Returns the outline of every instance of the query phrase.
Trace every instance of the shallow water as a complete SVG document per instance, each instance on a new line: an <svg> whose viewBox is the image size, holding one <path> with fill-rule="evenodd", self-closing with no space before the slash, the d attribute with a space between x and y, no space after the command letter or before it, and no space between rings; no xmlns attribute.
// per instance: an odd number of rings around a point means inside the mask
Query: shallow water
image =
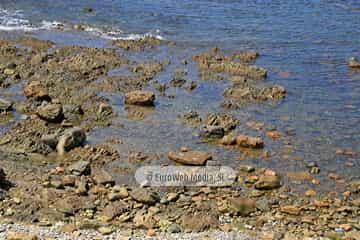
<svg viewBox="0 0 360 240"><path fill-rule="evenodd" d="M104 93L112 102L119 115L115 121L123 124L124 128L95 129L90 139L92 143L112 136L124 140L124 144L116 145L123 158L108 168L125 165L134 168L137 164L127 162L128 151L140 151L158 155L160 160L153 160L152 164L168 162L165 154L184 145L212 152L216 159L228 165L237 166L243 158L240 150L227 150L219 146L201 142L196 134L197 130L183 125L175 118L178 114L193 110L201 113L221 111L219 104L223 100L222 91L229 83L225 81L199 81L194 65L181 66L180 61L191 56L195 52L200 52L214 46L218 46L226 52L244 49L252 49L260 52L261 56L255 63L269 69L269 75L264 84L280 84L286 87L288 94L284 100L277 103L253 104L232 112L242 123L236 131L260 134L246 127L244 123L249 120L261 121L274 126L283 132L288 128L295 129L296 136L274 141L266 139L266 148L273 154L266 162L255 155L246 158L240 163L249 162L283 171L302 171L308 162L318 162L321 168L322 186L333 188L336 183L327 180L326 175L335 170L342 176L349 178L359 178L360 163L359 154L352 157L335 155L336 148L345 148L360 152L360 71L348 69L346 62L350 56L360 57L360 1L332 1L328 0L306 1L234 1L230 0L214 1L197 0L173 1L168 0L154 1L91 1L87 0L75 1L35 1L23 0L17 1L3 0L0 4L0 30L32 30L33 35L64 44L76 44L94 46L109 46L107 38L136 38L145 34L151 34L177 42L176 47L162 47L146 53L134 54L130 58L170 59L172 64L155 79L161 82L169 82L175 68L186 68L189 73L187 79L198 81L198 88L190 93L181 89L169 89L168 93L175 93L176 99L158 96L156 109L145 114L145 119L136 121L128 119L126 110L123 105L121 95ZM68 29L61 31L56 30L55 21L60 22L67 26L84 23L92 27L86 32L78 32ZM282 143L285 139L291 141L293 148L290 153ZM92 7L95 12L88 13L84 12L84 7ZM344 164L348 161L353 161L354 167L348 167ZM8 35L10 31L2 31L0 35Z"/></svg>

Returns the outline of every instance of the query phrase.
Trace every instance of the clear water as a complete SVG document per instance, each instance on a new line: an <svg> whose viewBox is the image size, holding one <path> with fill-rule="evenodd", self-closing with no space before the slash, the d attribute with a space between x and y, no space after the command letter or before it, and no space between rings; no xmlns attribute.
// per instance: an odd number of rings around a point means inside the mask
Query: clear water
<svg viewBox="0 0 360 240"><path fill-rule="evenodd" d="M165 48L149 53L144 57L162 59L170 57L174 65L156 79L164 82L169 81L173 68L185 68L178 63L184 58L189 58L192 54L217 45L226 52L242 49L252 49L260 52L261 56L256 63L269 69L269 76L265 83L282 85L287 88L288 94L285 100L279 103L248 106L233 112L244 123L248 120L255 120L274 125L282 132L289 127L295 129L296 136L289 138L294 146L292 152L285 154L282 141L266 140L267 148L275 154L267 162L256 157L250 157L245 160L259 165L272 167L282 171L295 171L304 170L307 162L317 161L322 169L321 176L325 179L328 172L334 170L346 178L358 178L360 166L360 71L347 68L347 59L352 56L360 57L360 2L356 0L342 1L330 0L258 1L211 0L156 1L150 0L108 0L98 1L80 0L76 1L24 0L1 0L0 5L0 24L3 28L2 35L12 30L33 30L35 35L56 41L75 44L90 43L105 46L109 37L135 37L144 34L152 34L178 42L176 47L169 49ZM159 96L156 111L149 113L143 121L127 121L121 95L108 95L119 112L119 121L124 123L125 128L107 129L96 129L93 135L106 137L110 135L126 139L132 146L118 146L126 156L129 149L160 154L161 161L166 162L166 153L183 145L191 145L214 153L218 159L234 166L239 164L240 152L236 150L225 150L221 147L200 143L193 129L185 127L176 121L176 114L192 109L196 110L203 114L210 111L221 111L219 104L222 100L222 91L228 83L199 81L199 88L190 94L181 90L171 89L178 95L173 101ZM55 31L50 23L56 22L70 24L84 23L102 31L88 31L88 35ZM357 156L348 157L335 155L336 148L352 149L358 152ZM193 80L198 80L195 67L191 65L185 67ZM238 131L252 132L243 123ZM92 7L95 12L85 13L84 7ZM348 161L353 161L354 167L348 167L344 164ZM322 181L330 187L334 186L334 182ZM279 74L280 71L289 71L287 76Z"/></svg>

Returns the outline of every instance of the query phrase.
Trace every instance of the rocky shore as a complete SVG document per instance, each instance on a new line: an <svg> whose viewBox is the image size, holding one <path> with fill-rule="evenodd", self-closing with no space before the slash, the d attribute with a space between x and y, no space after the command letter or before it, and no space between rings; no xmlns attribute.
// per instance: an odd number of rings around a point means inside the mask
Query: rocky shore
<svg viewBox="0 0 360 240"><path fill-rule="evenodd" d="M123 105L133 110L129 114L140 120L144 118L144 112L137 110L142 107L156 110L157 96L166 95L168 88L184 88L190 92L197 88L197 82L186 79L186 71L177 70L167 84L158 83L155 78L171 63L165 60L134 61L119 53L118 48L128 51L146 51L164 43L153 38L130 42L115 41L112 48L102 48L75 46L58 46L52 42L29 37L0 40L0 91L16 86L22 89L21 97L16 100L10 100L11 94L0 97L0 123L9 128L0 135L0 198L1 234L8 239L119 239L180 239L296 239L312 238L341 239L360 239L360 180L347 181L334 173L328 175L328 180L342 182L345 192L318 192L310 187L300 193L294 192L288 184L289 179L317 186L321 183L316 179L321 167L315 162L307 166L307 171L281 173L259 165L238 164L236 181L230 187L183 187L161 188L132 186L117 182L106 165L120 158L119 152L108 142L97 144L88 144L87 139L93 128L113 126L117 113L108 99L98 92L116 93L123 96ZM193 127L202 141L229 149L238 149L245 153L255 152L265 159L271 157L266 150L266 140L282 140L293 135L291 130L281 131L274 128L266 129L263 123L253 121L244 123L229 112L245 105L280 101L286 97L285 87L278 85L258 85L267 78L267 70L252 63L261 55L252 51L244 51L226 55L216 48L190 57L183 64L193 61L196 65L200 76L213 79L228 79L232 85L224 91L223 112L212 112L204 116L194 111L178 110L181 124ZM166 153L168 164L208 166L214 163L212 154L192 146L186 146ZM261 135L249 135L234 131L241 124L258 131ZM110 76L108 71L122 67L126 68L130 74ZM357 152L350 149L338 149L334 154L357 156ZM139 154L132 157L141 162L145 157ZM17 223L32 224L31 228L23 228ZM155 88L157 92L148 90L149 86ZM352 60L351 67L357 67Z"/></svg>

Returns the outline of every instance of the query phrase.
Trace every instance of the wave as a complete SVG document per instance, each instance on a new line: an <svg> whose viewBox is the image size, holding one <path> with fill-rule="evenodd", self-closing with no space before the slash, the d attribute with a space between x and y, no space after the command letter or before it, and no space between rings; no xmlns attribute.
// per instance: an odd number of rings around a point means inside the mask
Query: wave
<svg viewBox="0 0 360 240"><path fill-rule="evenodd" d="M166 39L160 34L160 30L154 30L156 31L141 34L127 33L119 29L111 27L103 27L93 26L86 24L75 24L56 21L52 21L44 20L39 23L33 23L29 20L25 18L22 11L18 10L12 11L0 8L0 31L14 31L33 32L41 30L73 31L78 31L85 32L92 35L102 38L112 40L138 40L142 39L146 37L154 37L160 40Z"/></svg>

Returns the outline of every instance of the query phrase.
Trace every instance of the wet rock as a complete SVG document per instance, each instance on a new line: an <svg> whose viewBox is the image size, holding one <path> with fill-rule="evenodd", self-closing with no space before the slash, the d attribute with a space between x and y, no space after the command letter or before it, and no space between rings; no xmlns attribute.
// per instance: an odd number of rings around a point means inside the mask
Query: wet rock
<svg viewBox="0 0 360 240"><path fill-rule="evenodd" d="M170 160L186 165L205 165L205 164L207 160L211 160L212 156L209 154L205 152L199 151L189 151L187 152L169 152L168 157Z"/></svg>
<svg viewBox="0 0 360 240"><path fill-rule="evenodd" d="M227 97L236 99L243 102L256 101L279 100L285 97L286 93L286 91L284 87L280 86L277 85L268 87L260 88L247 84L239 84L237 85L229 88L224 91L224 96Z"/></svg>
<svg viewBox="0 0 360 240"><path fill-rule="evenodd" d="M186 80L178 77L176 77L170 81L170 86L173 87L182 87L186 82Z"/></svg>
<svg viewBox="0 0 360 240"><path fill-rule="evenodd" d="M113 43L115 45L126 50L142 51L146 48L151 48L161 43L161 40L155 37L150 36L146 36L146 37L140 39L134 40L124 40L122 39L114 40Z"/></svg>
<svg viewBox="0 0 360 240"><path fill-rule="evenodd" d="M227 135L223 137L220 141L221 144L224 145L228 146L231 145L235 145L236 143L236 139L235 137L230 135Z"/></svg>
<svg viewBox="0 0 360 240"><path fill-rule="evenodd" d="M150 205L152 205L160 201L160 199L157 193L144 188L136 188L130 192L130 196L135 200L138 202Z"/></svg>
<svg viewBox="0 0 360 240"><path fill-rule="evenodd" d="M255 184L255 188L261 190L270 190L275 189L280 187L281 185L280 177L278 176L261 175L259 179Z"/></svg>
<svg viewBox="0 0 360 240"><path fill-rule="evenodd" d="M230 208L230 210L239 215L243 217L247 217L248 216L253 212L255 212L257 208L256 203L254 200L247 198L233 198L229 200Z"/></svg>
<svg viewBox="0 0 360 240"><path fill-rule="evenodd" d="M178 116L185 124L189 124L190 125L195 126L199 125L202 121L201 117L200 116L197 112L193 111L189 111L189 112L182 114Z"/></svg>
<svg viewBox="0 0 360 240"><path fill-rule="evenodd" d="M33 82L28 83L24 89L24 96L28 98L33 98L37 101L46 101L50 102L51 101L51 97L49 96L48 92L41 82L37 81L33 81Z"/></svg>
<svg viewBox="0 0 360 240"><path fill-rule="evenodd" d="M136 90L138 91L133 91L126 94L125 97L125 104L138 105L146 106L150 106L154 105L155 98L155 94L153 92L147 91L142 91Z"/></svg>
<svg viewBox="0 0 360 240"><path fill-rule="evenodd" d="M259 137L255 137L244 135L240 135L236 138L236 142L240 147L251 148L262 148L264 147L264 143L262 139Z"/></svg>
<svg viewBox="0 0 360 240"><path fill-rule="evenodd" d="M80 160L71 165L67 168L68 172L77 176L86 175L90 174L90 162L86 161Z"/></svg>
<svg viewBox="0 0 360 240"><path fill-rule="evenodd" d="M115 183L113 177L104 169L96 168L92 168L91 171L91 175L96 184L100 184L104 185L108 184L112 185Z"/></svg>
<svg viewBox="0 0 360 240"><path fill-rule="evenodd" d="M54 123L59 123L63 120L64 116L62 110L62 106L59 104L43 104L37 108L37 115L43 120Z"/></svg>
<svg viewBox="0 0 360 240"><path fill-rule="evenodd" d="M3 99L0 98L0 113L3 112L7 112L12 110L12 104L13 106L12 102L7 100Z"/></svg>
<svg viewBox="0 0 360 240"><path fill-rule="evenodd" d="M59 154L63 154L67 151L69 151L72 149L83 145L86 139L86 136L85 131L78 127L74 127L65 131L63 135L59 138L59 141L56 148Z"/></svg>
<svg viewBox="0 0 360 240"><path fill-rule="evenodd" d="M184 86L184 87L187 91L191 91L195 89L197 86L197 82L195 81L191 81Z"/></svg>
<svg viewBox="0 0 360 240"><path fill-rule="evenodd" d="M231 115L227 113L208 113L204 121L204 124L210 126L219 126L223 127L225 132L231 131L231 130L235 129L239 122L236 118Z"/></svg>
<svg viewBox="0 0 360 240"><path fill-rule="evenodd" d="M187 229L191 230L195 232L202 232L212 228L213 229L218 227L219 226L219 222L216 216L211 214L200 213L196 213L198 214L184 215L181 220L182 224L182 226L186 229Z"/></svg>
<svg viewBox="0 0 360 240"><path fill-rule="evenodd" d="M76 176L74 175L66 175L62 177L62 182L63 186L67 186L71 187L75 186L76 178Z"/></svg>
<svg viewBox="0 0 360 240"><path fill-rule="evenodd" d="M351 68L360 68L360 63L355 57L351 57L348 62L348 66Z"/></svg>
<svg viewBox="0 0 360 240"><path fill-rule="evenodd" d="M125 202L121 201L117 201L109 204L104 208L100 214L102 218L106 221L110 221L124 213L129 211L129 207Z"/></svg>
<svg viewBox="0 0 360 240"><path fill-rule="evenodd" d="M60 137L62 133L61 131L57 131L56 133L44 135L41 137L41 141L52 148L52 149L56 149L56 147L58 143Z"/></svg>
<svg viewBox="0 0 360 240"><path fill-rule="evenodd" d="M36 234L20 232L11 231L7 231L6 236L6 240L38 240L39 238Z"/></svg>
<svg viewBox="0 0 360 240"><path fill-rule="evenodd" d="M224 136L225 132L223 127L222 126L218 126L204 125L206 126L202 126L200 130L200 136L203 138L222 138Z"/></svg>

